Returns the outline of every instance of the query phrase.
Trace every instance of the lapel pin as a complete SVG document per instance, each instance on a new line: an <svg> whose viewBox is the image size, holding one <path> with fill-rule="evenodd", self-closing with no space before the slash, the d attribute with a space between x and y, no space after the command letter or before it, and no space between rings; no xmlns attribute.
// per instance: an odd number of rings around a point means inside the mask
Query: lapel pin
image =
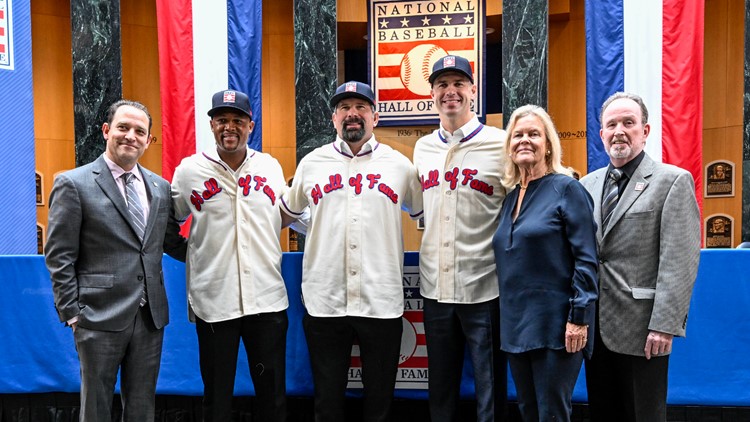
<svg viewBox="0 0 750 422"><path fill-rule="evenodd" d="M158 187L156 182L153 182L154 187Z"/></svg>
<svg viewBox="0 0 750 422"><path fill-rule="evenodd" d="M643 182L637 182L635 186L635 191L643 191L645 187L645 183Z"/></svg>

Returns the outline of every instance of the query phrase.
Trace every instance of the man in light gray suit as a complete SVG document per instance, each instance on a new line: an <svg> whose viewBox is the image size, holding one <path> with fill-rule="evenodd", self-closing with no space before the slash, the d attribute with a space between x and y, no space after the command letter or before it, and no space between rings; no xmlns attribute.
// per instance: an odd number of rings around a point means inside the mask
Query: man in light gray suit
<svg viewBox="0 0 750 422"><path fill-rule="evenodd" d="M152 121L145 106L137 102L122 100L111 105L101 131L107 143L105 153L93 162L57 176L50 197L48 236L45 255L53 286L55 304L60 319L72 328L81 367L81 421L109 422L117 372L121 368L121 394L123 406L122 421L154 421L155 388L160 365L164 327L168 322L168 306L162 271L163 249L178 259L184 260L186 249L177 224L170 214L170 183L139 165L138 160L148 148Z"/></svg>
<svg viewBox="0 0 750 422"><path fill-rule="evenodd" d="M700 257L700 219L692 174L675 166L654 162L643 150L650 131L647 107L638 95L618 92L606 100L602 107L600 136L611 160L610 165L586 176L581 181L595 201L594 215L598 228L600 290L593 357L586 362L586 371L590 413L593 421L666 421L666 408L668 362L674 336L684 336L689 305Z"/></svg>

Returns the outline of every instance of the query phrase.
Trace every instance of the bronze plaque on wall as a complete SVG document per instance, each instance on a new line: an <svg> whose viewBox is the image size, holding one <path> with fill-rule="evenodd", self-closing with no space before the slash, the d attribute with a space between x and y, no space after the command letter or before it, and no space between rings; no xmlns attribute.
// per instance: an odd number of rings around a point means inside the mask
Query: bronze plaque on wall
<svg viewBox="0 0 750 422"><path fill-rule="evenodd" d="M37 224L37 238L38 254L43 254L44 252L45 229L43 225Z"/></svg>
<svg viewBox="0 0 750 422"><path fill-rule="evenodd" d="M704 197L708 198L717 197L733 197L735 188L734 177L735 166L733 162L727 161L719 160L708 163L705 168Z"/></svg>
<svg viewBox="0 0 750 422"><path fill-rule="evenodd" d="M40 206L44 205L44 198L43 179L43 175L39 172L35 172L36 195L36 206Z"/></svg>
<svg viewBox="0 0 750 422"><path fill-rule="evenodd" d="M724 214L713 214L705 219L704 229L705 237L704 242L705 248L732 248L734 243L733 240L733 226L734 220L731 216Z"/></svg>

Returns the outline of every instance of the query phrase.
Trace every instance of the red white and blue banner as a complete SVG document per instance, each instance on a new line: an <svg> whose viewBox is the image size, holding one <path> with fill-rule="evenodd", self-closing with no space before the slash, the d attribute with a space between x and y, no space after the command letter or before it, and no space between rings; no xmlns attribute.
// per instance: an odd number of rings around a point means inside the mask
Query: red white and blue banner
<svg viewBox="0 0 750 422"><path fill-rule="evenodd" d="M25 254L34 254L38 253L37 242L37 228L34 115L34 105L32 77L31 24L29 1L0 0L0 102L3 106L0 122L0 140L4 149L0 166L0 179L5 187L5 199L0 209L0 231L2 238L0 245L0 255Z"/></svg>
<svg viewBox="0 0 750 422"><path fill-rule="evenodd" d="M431 87L428 80L433 64L440 58L450 54L467 58L472 66L476 85L480 88L473 109L481 120L485 115L484 92L485 0L398 1L390 0L369 0L368 10L369 70L372 88L375 92L380 126L438 124L439 118L430 95Z"/></svg>
<svg viewBox="0 0 750 422"><path fill-rule="evenodd" d="M247 93L250 99L255 127L248 141L249 147L261 151L262 131L261 94L262 0L157 0L158 35L162 108L162 136L163 142L162 175L170 181L175 168L183 158L199 151L205 151L214 147L215 141L209 127L209 118L206 113L211 107L212 96L215 92L229 88Z"/></svg>
<svg viewBox="0 0 750 422"><path fill-rule="evenodd" d="M607 97L618 91L631 92L642 96L648 108L651 131L646 144L646 151L654 160L679 166L691 172L695 180L697 199L701 200L702 127L704 19L704 0L586 0L586 29L588 168L589 172L607 165L609 161L599 136L600 126L600 107Z"/></svg>

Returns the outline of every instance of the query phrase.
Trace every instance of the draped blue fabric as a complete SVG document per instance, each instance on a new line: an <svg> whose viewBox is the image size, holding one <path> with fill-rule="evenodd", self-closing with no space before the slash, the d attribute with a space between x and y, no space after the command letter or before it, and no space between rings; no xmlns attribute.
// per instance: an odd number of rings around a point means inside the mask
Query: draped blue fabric
<svg viewBox="0 0 750 422"><path fill-rule="evenodd" d="M673 405L705 405L750 406L750 361L746 358L750 346L750 319L746 316L750 305L750 249L733 250L703 250L689 316L687 338L676 338L670 362L668 404ZM60 392L78 392L80 382L78 361L70 328L60 323L54 309L51 285L42 257L37 255L22 256L0 256L0 277L3 281L0 302L0 394ZM195 327L187 321L184 265L165 256L164 270L170 306L170 323L166 328L161 370L157 388L157 394L197 396L202 394ZM282 268L290 299L287 357L287 391L290 396L312 396L313 387L306 345L301 325L303 309L300 290L302 253L285 253ZM253 393L244 352L240 352L235 393L240 396ZM469 399L473 394L473 382L467 365L462 383L462 396ZM574 402L586 402L584 378L582 372L574 393ZM396 390L396 396L401 398L426 399L426 391ZM405 266L415 266L418 262L418 253L406 253ZM515 389L509 379L509 397L515 399ZM360 391L352 390L351 395L359 395Z"/></svg>

